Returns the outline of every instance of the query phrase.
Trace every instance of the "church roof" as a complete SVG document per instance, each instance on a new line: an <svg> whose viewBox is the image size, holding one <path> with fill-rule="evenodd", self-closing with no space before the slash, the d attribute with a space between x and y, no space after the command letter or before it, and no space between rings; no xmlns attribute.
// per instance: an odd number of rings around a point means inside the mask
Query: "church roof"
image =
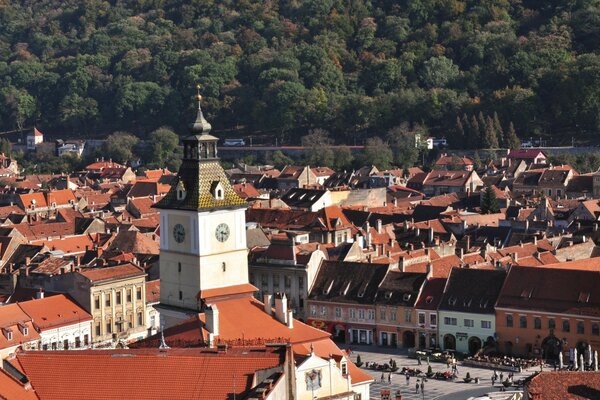
<svg viewBox="0 0 600 400"><path fill-rule="evenodd" d="M175 183L165 197L153 206L157 208L192 210L208 210L222 208L236 208L246 206L247 202L238 195L234 190L225 174L223 169L217 160L206 162L199 162L191 160L184 160L179 172ZM223 189L223 195L222 199L217 199L211 192L211 188L215 182L220 182ZM178 187L181 182L186 193L184 198L179 200L177 194Z"/></svg>

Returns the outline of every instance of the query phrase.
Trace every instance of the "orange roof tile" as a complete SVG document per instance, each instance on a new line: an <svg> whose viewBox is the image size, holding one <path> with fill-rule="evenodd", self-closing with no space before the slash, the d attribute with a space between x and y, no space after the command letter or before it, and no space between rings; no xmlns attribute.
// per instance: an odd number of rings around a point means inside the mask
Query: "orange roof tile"
<svg viewBox="0 0 600 400"><path fill-rule="evenodd" d="M79 400L83 397L88 399L170 399L176 394L176 399L225 400L232 398L232 392L239 398L254 385L254 372L281 366L285 360L281 350L268 348L255 349L249 348L230 349L222 353L206 349L188 348L163 350L155 349L121 350L87 350L68 352L25 352L18 354L16 360L21 366L39 397L45 399ZM73 370L79 374L94 379L73 379Z"/></svg>
<svg viewBox="0 0 600 400"><path fill-rule="evenodd" d="M41 331L92 320L92 316L79 306L72 300L63 294L59 294L52 296L18 303L19 307L29 316L32 318L34 325L40 329Z"/></svg>
<svg viewBox="0 0 600 400"><path fill-rule="evenodd" d="M253 293L259 290L251 284L247 283L247 284L234 285L221 288L207 289L201 291L198 295L199 298L204 299L211 299L234 294L245 293Z"/></svg>
<svg viewBox="0 0 600 400"><path fill-rule="evenodd" d="M0 368L0 398L8 400L38 400L38 398L30 384L23 384L12 376L4 369Z"/></svg>
<svg viewBox="0 0 600 400"><path fill-rule="evenodd" d="M92 235L78 235L60 239L45 240L35 240L31 241L31 244L38 245L44 245L51 250L62 250L66 254L72 255L75 254L84 253L88 249L92 249L97 239L97 234Z"/></svg>
<svg viewBox="0 0 600 400"><path fill-rule="evenodd" d="M145 285L146 287L146 303L156 303L160 301L160 281L161 280L157 279L152 281L147 281Z"/></svg>
<svg viewBox="0 0 600 400"><path fill-rule="evenodd" d="M100 282L113 279L121 279L145 275L144 271L140 268L132 264L126 264L112 267L83 269L77 272L92 282Z"/></svg>
<svg viewBox="0 0 600 400"><path fill-rule="evenodd" d="M8 340L6 335L0 332L0 349L5 349L25 343L38 340L40 337L36 330L33 327L30 317L20 308L18 304L9 304L4 306L0 307L0 328L9 329L12 333L12 339ZM19 328L19 323L28 328L27 335L24 335Z"/></svg>

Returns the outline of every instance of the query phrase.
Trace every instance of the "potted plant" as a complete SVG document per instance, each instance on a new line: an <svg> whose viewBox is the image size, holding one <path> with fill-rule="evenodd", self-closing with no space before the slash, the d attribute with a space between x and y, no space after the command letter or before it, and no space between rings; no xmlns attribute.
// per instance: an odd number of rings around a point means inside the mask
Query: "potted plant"
<svg viewBox="0 0 600 400"><path fill-rule="evenodd" d="M472 379L469 372L468 371L466 375L464 379L463 377L463 381L466 383L470 383L472 380Z"/></svg>
<svg viewBox="0 0 600 400"><path fill-rule="evenodd" d="M428 369L426 375L429 378L431 378L434 374L432 370L432 367L430 366L428 366Z"/></svg>
<svg viewBox="0 0 600 400"><path fill-rule="evenodd" d="M363 364L363 362L362 362L360 354L356 356L358 357L357 358L355 364L355 365L360 368Z"/></svg>

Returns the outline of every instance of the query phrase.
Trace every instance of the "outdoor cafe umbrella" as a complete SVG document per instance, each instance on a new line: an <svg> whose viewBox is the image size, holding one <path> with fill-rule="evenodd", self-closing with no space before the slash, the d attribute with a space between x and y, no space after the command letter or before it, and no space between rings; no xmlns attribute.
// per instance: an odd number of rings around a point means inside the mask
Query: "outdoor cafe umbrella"
<svg viewBox="0 0 600 400"><path fill-rule="evenodd" d="M563 353L564 352L560 351L558 356L559 360L559 369L562 369L563 367Z"/></svg>
<svg viewBox="0 0 600 400"><path fill-rule="evenodd" d="M580 360L579 371L584 371L584 358L583 354L580 354Z"/></svg>
<svg viewBox="0 0 600 400"><path fill-rule="evenodd" d="M578 369L578 365L577 348L573 349L573 361L572 359L573 365L573 369L576 370Z"/></svg>
<svg viewBox="0 0 600 400"><path fill-rule="evenodd" d="M598 351L594 351L594 371L598 371Z"/></svg>

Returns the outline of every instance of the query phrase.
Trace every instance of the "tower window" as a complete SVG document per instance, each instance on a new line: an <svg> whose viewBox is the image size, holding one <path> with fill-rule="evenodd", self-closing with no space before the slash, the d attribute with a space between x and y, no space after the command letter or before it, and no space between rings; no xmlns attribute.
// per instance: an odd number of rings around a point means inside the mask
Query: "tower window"
<svg viewBox="0 0 600 400"><path fill-rule="evenodd" d="M182 182L181 181L177 184L176 193L177 200L181 201L185 199L187 193L184 186Z"/></svg>
<svg viewBox="0 0 600 400"><path fill-rule="evenodd" d="M179 300L182 300L183 299L183 295L182 291L179 291Z"/></svg>
<svg viewBox="0 0 600 400"><path fill-rule="evenodd" d="M181 272L182 266L180 261L178 264L178 272Z"/></svg>
<svg viewBox="0 0 600 400"><path fill-rule="evenodd" d="M222 269L224 273L226 270L226 264L224 261L222 264Z"/></svg>
<svg viewBox="0 0 600 400"><path fill-rule="evenodd" d="M223 200L224 198L224 190L223 186L220 181L213 181L211 185L211 193L216 200Z"/></svg>

